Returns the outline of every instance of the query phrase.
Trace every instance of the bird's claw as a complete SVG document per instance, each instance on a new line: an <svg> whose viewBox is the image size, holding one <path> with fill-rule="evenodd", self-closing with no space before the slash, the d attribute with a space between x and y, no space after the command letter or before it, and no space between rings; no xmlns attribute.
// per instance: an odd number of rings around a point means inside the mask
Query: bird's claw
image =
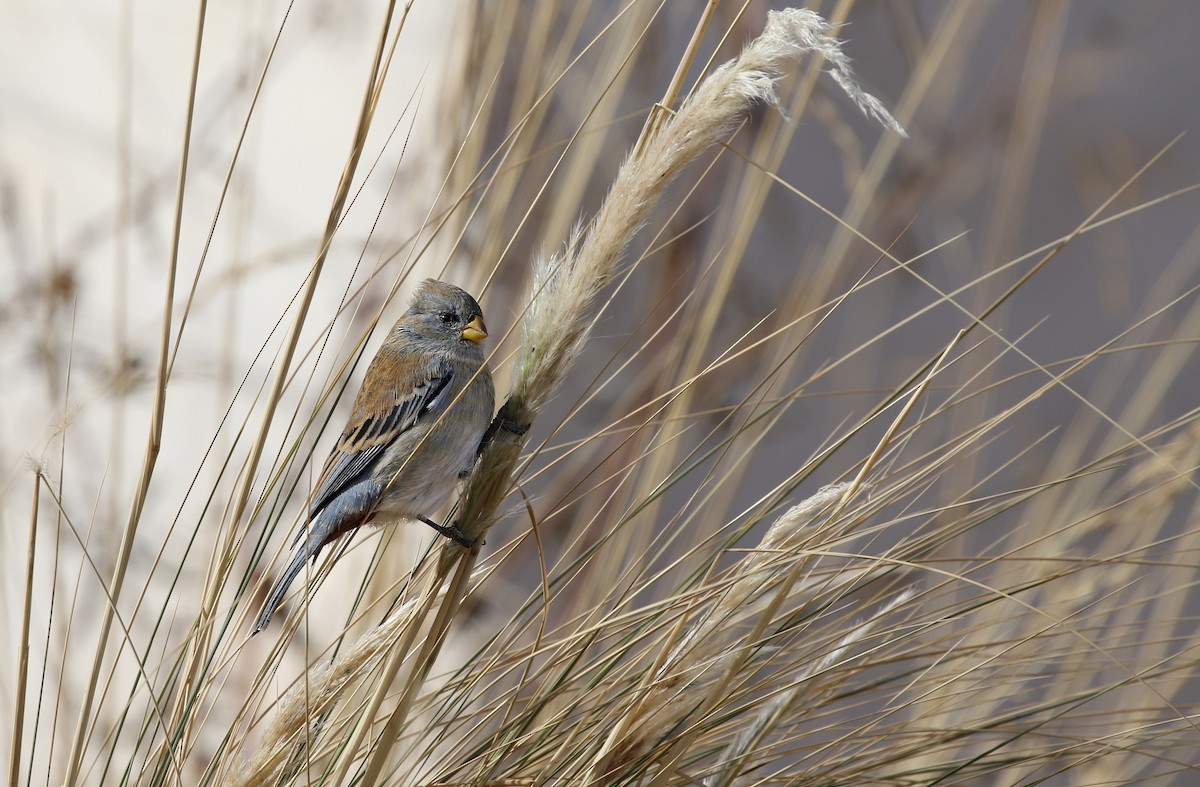
<svg viewBox="0 0 1200 787"><path fill-rule="evenodd" d="M505 418L498 416L498 427L510 432L516 435L521 436L525 435L530 429L530 425L526 423L521 423Z"/></svg>
<svg viewBox="0 0 1200 787"><path fill-rule="evenodd" d="M492 420L481 439L477 451L477 456L481 455L486 447L496 436L502 430L519 437L523 436L531 429L531 424L525 421L518 421L506 416L506 412L509 408L508 402Z"/></svg>
<svg viewBox="0 0 1200 787"><path fill-rule="evenodd" d="M442 525L424 517L419 517L420 521L426 524L443 536L453 541L465 549L474 549L477 543L477 539L472 539L468 537L457 527L457 523L450 525ZM481 547L485 542L478 542Z"/></svg>

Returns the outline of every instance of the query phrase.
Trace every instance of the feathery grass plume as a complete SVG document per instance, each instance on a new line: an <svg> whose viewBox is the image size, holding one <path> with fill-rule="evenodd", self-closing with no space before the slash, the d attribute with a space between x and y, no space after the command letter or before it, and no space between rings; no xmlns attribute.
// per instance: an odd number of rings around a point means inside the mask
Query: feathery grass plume
<svg viewBox="0 0 1200 787"><path fill-rule="evenodd" d="M795 714L799 703L817 704L812 692L806 690L810 678L832 668L849 657L850 651L895 610L914 597L916 590L907 589L898 593L889 601L869 613L865 619L852 626L850 631L823 656L803 669L790 683L789 687L762 704L749 725L723 750L711 776L704 781L705 787L729 787L742 774L761 763L762 755L755 757L754 752L764 739L790 716ZM827 695L834 689L833 685L825 684L820 687L822 694Z"/></svg>
<svg viewBox="0 0 1200 787"><path fill-rule="evenodd" d="M775 84L786 64L807 53L819 54L831 64L830 73L860 108L893 130L903 134L903 130L877 100L858 88L839 41L827 35L828 25L817 13L802 8L770 12L765 30L736 59L717 68L665 124L651 127L648 138L640 141L621 166L606 199L589 226L574 233L563 251L537 264L529 309L522 324L523 344L513 375L510 418L532 417L547 400L586 337L589 326L587 315L591 300L612 275L620 257L670 183L688 163L731 131L755 102L776 103Z"/></svg>
<svg viewBox="0 0 1200 787"><path fill-rule="evenodd" d="M903 130L878 101L857 87L839 41L827 35L829 24L819 15L805 8L769 12L764 32L744 49L740 56L714 70L666 123L652 125L623 162L605 199L591 223L575 231L562 251L536 264L529 306L521 325L523 341L513 369L511 392L499 416L519 438L560 382L590 331L589 310L593 298L614 274L618 261L668 186L687 164L734 129L754 103L775 103L775 85L785 66L805 54L818 54L831 64L830 73L860 108L900 134ZM500 447L484 454L482 466L468 489L461 528L472 537L486 530L508 486L494 476L509 476L518 452Z"/></svg>
<svg viewBox="0 0 1200 787"><path fill-rule="evenodd" d="M829 508L842 499L851 485L844 483L827 486L779 516L764 535L758 548L745 555L729 572L729 578L712 581L711 593L699 592L700 597L711 600L710 608L698 612L697 618L657 670L649 674L637 701L610 732L594 768L592 778L601 781L647 753L654 744L679 725L701 704L714 679L738 652L737 641L750 633L740 628L746 620L762 611L770 590L800 564L814 565L819 559L812 550L827 540L827 528L815 525L822 515L838 512ZM787 614L796 613L806 605L824 603L873 573L867 569L846 568L831 576L828 572L794 583L789 590Z"/></svg>

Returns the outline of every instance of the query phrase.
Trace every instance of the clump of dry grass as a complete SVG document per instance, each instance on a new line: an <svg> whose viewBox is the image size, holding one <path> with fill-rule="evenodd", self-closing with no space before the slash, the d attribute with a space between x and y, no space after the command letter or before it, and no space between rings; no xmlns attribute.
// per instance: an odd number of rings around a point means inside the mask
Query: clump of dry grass
<svg viewBox="0 0 1200 787"><path fill-rule="evenodd" d="M847 63L836 41L826 35L827 25L818 15L801 9L770 13L765 30L737 59L716 69L668 121L651 129L620 168L608 196L592 221L575 232L563 252L535 265L530 303L521 324L522 342L513 367L512 387L466 490L459 526L470 538L482 539L505 496L525 438L536 416L569 369L587 337L592 299L612 278L618 261L668 186L686 165L732 130L755 102L774 102L774 85L784 67L802 54L816 53L830 59L839 83L865 110L900 130L883 108L853 83ZM286 763L280 748L317 725L351 673L389 652L379 676L370 676L377 686L368 708L379 708L424 619L424 610L437 608L437 614L398 703L367 761L366 779L373 782L405 724L413 695L420 687L467 587L473 554L458 566L453 593L442 595L442 582L458 552L448 548L426 591L425 600L407 615L392 637L375 636L330 668L322 667L284 701L287 720L273 723L261 746L272 754L251 763L244 784L257 784L275 778ZM340 760L337 781L345 777L366 729L361 722ZM298 713L301 695L310 712L307 718Z"/></svg>
<svg viewBox="0 0 1200 787"><path fill-rule="evenodd" d="M746 672L755 650L773 650L762 646L762 627L741 630L748 619L771 620L786 604L789 614L803 614L804 607L819 608L826 600L844 594L850 587L873 579L871 570L851 567L834 574L816 569L818 547L827 541L831 523L818 523L820 515L838 507L851 487L848 483L830 486L789 509L770 526L759 546L746 554L725 575L695 589L689 611L690 622L666 644L661 664L647 674L633 704L612 727L593 767L592 780L600 783L617 777L685 723L690 714L707 712L721 703L739 674ZM753 742L760 739L772 726L772 722L793 702L806 676L797 676L793 687L763 704L756 720L729 746L716 770L726 782L742 767ZM815 673L834 663L869 630L869 624L859 624L818 664L809 665L804 671ZM881 617L908 597L902 593L879 613ZM785 593L775 592L794 571L799 579L787 584Z"/></svg>
<svg viewBox="0 0 1200 787"><path fill-rule="evenodd" d="M1007 140L986 269L978 269L967 240L900 233L925 185L988 157L954 150L922 170L920 133L902 185L887 182L903 131L879 102L858 88L832 24L810 10L755 14L710 4L686 19L634 1L593 27L602 8L561 4L478 4L461 57L473 79L446 93L446 179L410 240L383 242L373 272L346 274L332 306L320 302L358 202L373 193L373 131L409 10L389 3L378 31L351 145L314 257L296 263L295 300L262 352L222 398L211 450L219 468L183 483L161 470L193 467L195 447L158 442L181 379L175 365L211 277L200 264L179 326L173 274L167 285L145 474L134 480L124 540L88 536L80 472L38 464L31 529L18 550L25 579L9 764L14 784L692 785L1168 782L1191 766L1197 637L1188 615L1196 560L1196 412L1169 404L1194 351L1194 269L1186 245L1136 319L1078 354L1050 362L1037 328L1001 315L1060 256L1158 200L1108 214L1150 165L1129 167L1042 249L1004 249L1036 151L1027 126ZM487 548L391 549L396 532L358 541L314 571L304 612L251 641L247 628L273 564L267 547L293 528L312 452L377 323L413 271L457 280L481 295L494 337L498 388L509 387L491 438L452 515ZM990 19L980 5L951 4L925 29L897 3L889 12L912 60L897 114L912 128L920 107L954 94L955 63ZM808 159L828 132L849 193L835 232L789 226L809 175L779 175L787 149ZM1031 12L1030 50L1014 112L1022 119L1043 117L1054 90L1044 65L1057 57L1067 10L1055 3ZM886 131L874 149L823 92L823 72ZM756 256L749 238L765 212L786 213L782 244ZM58 566L77 551L112 599L97 602ZM643 83L669 86L636 139L623 120L647 116ZM156 494L179 508L154 529ZM50 386L68 402L70 374ZM1061 398L1082 406L1066 425ZM899 277L928 297L889 287ZM688 46L660 48L659 31ZM565 239L554 254L525 253Z"/></svg>

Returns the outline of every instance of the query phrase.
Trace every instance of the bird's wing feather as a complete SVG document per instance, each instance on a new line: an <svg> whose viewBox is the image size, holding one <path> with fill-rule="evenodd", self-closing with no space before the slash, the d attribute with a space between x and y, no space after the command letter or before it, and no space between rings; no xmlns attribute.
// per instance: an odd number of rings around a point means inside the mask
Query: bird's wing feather
<svg viewBox="0 0 1200 787"><path fill-rule="evenodd" d="M310 516L315 516L331 501L369 470L388 446L417 423L419 419L451 381L453 369L444 358L415 358L411 355L399 357L381 354L371 363L394 367L377 371L394 380L396 384L360 390L346 427L326 462L320 484L310 505ZM368 378L376 370L368 369Z"/></svg>

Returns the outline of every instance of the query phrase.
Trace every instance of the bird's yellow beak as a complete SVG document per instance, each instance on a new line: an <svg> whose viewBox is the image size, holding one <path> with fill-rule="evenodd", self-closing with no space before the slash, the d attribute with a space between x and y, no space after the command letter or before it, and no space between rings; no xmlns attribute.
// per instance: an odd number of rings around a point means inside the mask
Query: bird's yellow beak
<svg viewBox="0 0 1200 787"><path fill-rule="evenodd" d="M479 342L486 338L488 335L484 322L480 316L475 316L463 329L461 333L462 338L474 342Z"/></svg>

